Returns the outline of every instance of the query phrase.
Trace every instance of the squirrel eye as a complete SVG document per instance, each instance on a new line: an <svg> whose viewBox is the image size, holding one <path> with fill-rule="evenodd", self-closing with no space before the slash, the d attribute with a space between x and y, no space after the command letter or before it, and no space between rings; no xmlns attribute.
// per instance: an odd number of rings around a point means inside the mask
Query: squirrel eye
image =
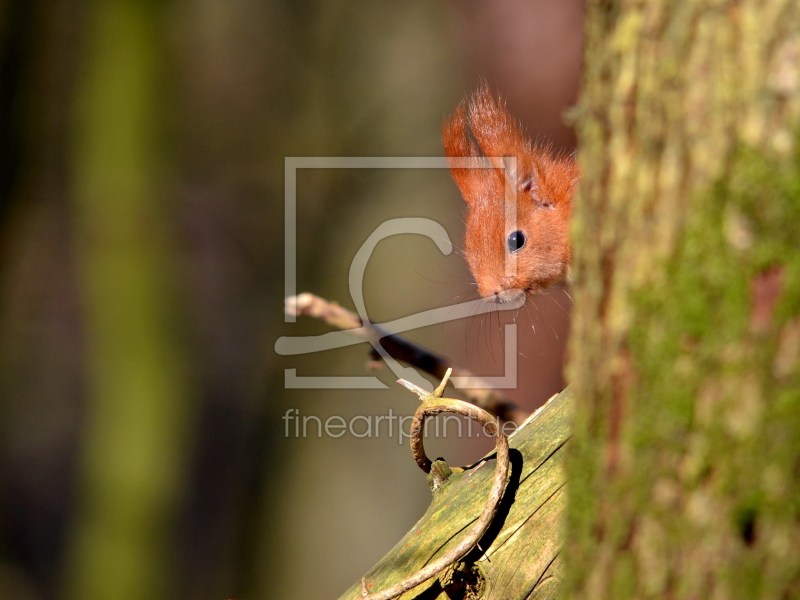
<svg viewBox="0 0 800 600"><path fill-rule="evenodd" d="M508 236L507 243L510 252L513 253L521 249L525 245L526 241L526 235L520 230L518 230L513 232Z"/></svg>

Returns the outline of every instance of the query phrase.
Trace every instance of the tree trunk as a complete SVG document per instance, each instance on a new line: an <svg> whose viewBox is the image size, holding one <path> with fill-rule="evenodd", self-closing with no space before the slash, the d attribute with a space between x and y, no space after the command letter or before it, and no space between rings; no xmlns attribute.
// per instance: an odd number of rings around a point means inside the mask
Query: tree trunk
<svg viewBox="0 0 800 600"><path fill-rule="evenodd" d="M800 89L800 4L781 0L729 2L656 0L648 2L594 0L588 10L584 90L577 115L583 182L575 210L574 311L568 377L576 406L568 472L569 486L566 544L569 598L787 598L800 596L800 268L800 155L797 150Z"/></svg>

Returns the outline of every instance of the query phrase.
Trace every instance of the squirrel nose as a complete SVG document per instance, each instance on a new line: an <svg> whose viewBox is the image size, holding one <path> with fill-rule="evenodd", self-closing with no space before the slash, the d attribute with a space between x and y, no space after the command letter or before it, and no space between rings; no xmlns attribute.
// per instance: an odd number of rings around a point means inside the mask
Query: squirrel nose
<svg viewBox="0 0 800 600"><path fill-rule="evenodd" d="M484 300L496 303L515 302L519 300L525 295L524 290L513 288L508 288L498 284L496 284L479 291Z"/></svg>
<svg viewBox="0 0 800 600"><path fill-rule="evenodd" d="M482 298L488 301L497 302L497 296L504 290L500 282L496 281L482 282L478 283L478 291L481 297Z"/></svg>

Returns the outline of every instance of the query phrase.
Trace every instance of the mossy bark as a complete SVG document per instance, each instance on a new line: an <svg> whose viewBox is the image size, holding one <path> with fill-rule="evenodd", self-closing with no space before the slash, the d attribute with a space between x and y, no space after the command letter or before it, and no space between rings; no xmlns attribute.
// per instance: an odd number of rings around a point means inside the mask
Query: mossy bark
<svg viewBox="0 0 800 600"><path fill-rule="evenodd" d="M568 473L570 502L567 516L568 598L787 598L800 596L800 345L800 161L798 129L800 110L800 4L781 0L729 2L699 0L634 2L593 0L588 7L584 89L577 114L582 182L574 217L574 319L568 376L576 405Z"/></svg>

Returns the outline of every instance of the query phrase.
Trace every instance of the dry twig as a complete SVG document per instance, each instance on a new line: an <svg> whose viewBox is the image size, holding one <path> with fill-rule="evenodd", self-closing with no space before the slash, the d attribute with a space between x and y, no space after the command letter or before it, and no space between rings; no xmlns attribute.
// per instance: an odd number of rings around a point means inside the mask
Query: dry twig
<svg viewBox="0 0 800 600"><path fill-rule="evenodd" d="M372 342L379 342L391 357L420 369L439 379L443 378L448 369L452 369L453 376L470 379L470 384L462 390L468 401L485 410L496 417L521 425L529 415L485 381L468 370L455 365L447 359L371 323L365 325L358 315L333 302L309 293L304 293L286 299L286 312L297 316L301 315L314 317L333 327L343 330L358 338ZM380 358L373 347L370 355L374 363Z"/></svg>

